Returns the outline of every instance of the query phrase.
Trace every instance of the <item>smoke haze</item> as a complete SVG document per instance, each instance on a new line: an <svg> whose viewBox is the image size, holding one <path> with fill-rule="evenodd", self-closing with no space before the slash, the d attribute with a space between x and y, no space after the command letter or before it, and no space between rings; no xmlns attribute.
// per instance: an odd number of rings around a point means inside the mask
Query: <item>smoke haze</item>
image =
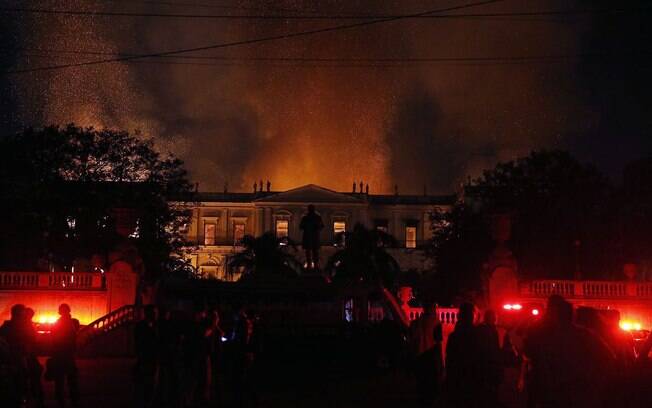
<svg viewBox="0 0 652 408"><path fill-rule="evenodd" d="M504 57L578 54L584 51L581 39L591 30L591 18L508 17L396 21L348 30L190 54L245 59L234 61L169 59L109 64L17 75L9 79L18 117L26 124L70 123L134 130L155 138L158 146L181 157L202 190L221 190L226 182L231 190L249 190L256 179L271 180L274 189L286 189L309 183L346 191L354 180L368 182L375 193L393 191L395 183L404 193L451 193L461 181L502 160L511 159L537 148L569 146L571 135L583 134L600 120L589 102L578 94L576 58L532 63L406 63L372 67L338 62L289 63L250 60L263 57L356 58ZM22 51L13 57L12 68L104 59L103 55L77 55L51 51L91 51L103 53L138 54L201 46L344 24L340 21L255 20L214 20L20 14L12 34ZM267 14L327 14L403 14L464 4L459 1L323 1L205 1L181 7L154 2L96 1L46 1L24 2L35 8L190 14ZM508 1L453 12L458 13L563 10L582 7L565 1L539 0L526 2ZM21 2L3 1L14 7Z"/></svg>

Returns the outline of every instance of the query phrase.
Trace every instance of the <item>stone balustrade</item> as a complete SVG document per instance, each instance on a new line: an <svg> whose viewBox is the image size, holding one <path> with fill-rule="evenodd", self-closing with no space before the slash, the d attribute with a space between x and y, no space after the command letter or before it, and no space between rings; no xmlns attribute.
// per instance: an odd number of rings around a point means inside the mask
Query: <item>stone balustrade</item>
<svg viewBox="0 0 652 408"><path fill-rule="evenodd" d="M520 295L530 297L540 297L544 298L554 294L569 298L604 298L608 299L619 298L645 298L652 299L652 282L605 281L592 281L584 280L580 281L568 280L532 280L534 281L525 282L520 285Z"/></svg>
<svg viewBox="0 0 652 408"><path fill-rule="evenodd" d="M0 290L21 290L50 289L63 290L67 289L74 290L106 290L103 274L99 273L81 273L59 272L0 272Z"/></svg>

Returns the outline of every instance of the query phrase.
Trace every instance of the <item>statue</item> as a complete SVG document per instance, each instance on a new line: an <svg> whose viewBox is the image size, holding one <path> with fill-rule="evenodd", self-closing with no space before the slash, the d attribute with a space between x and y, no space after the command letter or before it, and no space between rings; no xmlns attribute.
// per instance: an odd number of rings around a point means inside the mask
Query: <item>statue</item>
<svg viewBox="0 0 652 408"><path fill-rule="evenodd" d="M319 265L320 233L324 226L322 219L315 211L315 207L312 204L308 206L308 213L301 219L300 228L303 232L302 245L306 255L306 267L310 269L318 269Z"/></svg>

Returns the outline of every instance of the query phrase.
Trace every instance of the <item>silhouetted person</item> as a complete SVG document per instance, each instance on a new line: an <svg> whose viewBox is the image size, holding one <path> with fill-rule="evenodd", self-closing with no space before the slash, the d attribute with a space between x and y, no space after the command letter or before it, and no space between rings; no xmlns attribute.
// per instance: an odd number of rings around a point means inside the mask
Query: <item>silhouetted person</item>
<svg viewBox="0 0 652 408"><path fill-rule="evenodd" d="M324 226L322 219L315 211L315 207L312 204L308 206L308 213L301 219L300 228L303 231L302 244L306 257L306 262L307 268L319 268L320 233Z"/></svg>
<svg viewBox="0 0 652 408"><path fill-rule="evenodd" d="M157 389L157 399L158 405L174 407L179 406L181 399L181 379L183 367L183 345L184 331L181 313L177 311L170 312L162 312L159 321L159 385Z"/></svg>
<svg viewBox="0 0 652 408"><path fill-rule="evenodd" d="M26 365L29 383L29 395L34 401L34 405L41 408L44 404L44 397L41 379L43 371L43 367L38 360L36 346L36 338L37 334L34 326L33 319L35 313L32 308L26 308L24 321L26 361Z"/></svg>
<svg viewBox="0 0 652 408"><path fill-rule="evenodd" d="M503 354L500 345L498 331L496 327L496 315L494 311L489 309L485 311L483 323L479 325L475 328L477 335L477 351L478 359L477 363L478 377L477 381L478 391L478 397L484 402L485 406L490 407L499 406L498 397L498 391L504 375Z"/></svg>
<svg viewBox="0 0 652 408"><path fill-rule="evenodd" d="M78 407L79 401L78 378L78 370L75 362L76 340L77 332L79 328L79 320L71 318L71 310L68 304L60 304L58 311L60 316L52 328L52 334L53 346L51 362L55 384L55 392L57 401L60 407L66 407L64 390L65 386L67 382L70 399L74 407Z"/></svg>
<svg viewBox="0 0 652 408"><path fill-rule="evenodd" d="M413 367L417 383L417 389L421 406L426 407L431 407L435 401L439 394L442 369L442 345L443 335L442 326L437 316L434 304L428 304L424 306L424 313L418 318L411 323L409 334L410 346L413 359Z"/></svg>
<svg viewBox="0 0 652 408"><path fill-rule="evenodd" d="M534 394L533 401L536 407L548 408L595 407L601 404L601 393L611 371L613 356L609 349L596 335L585 329L573 324L573 306L558 295L549 298L545 316L539 325L532 329L525 341L525 354L531 365L531 390Z"/></svg>
<svg viewBox="0 0 652 408"><path fill-rule="evenodd" d="M478 372L477 333L473 325L474 321L474 305L470 303L462 303L459 308L458 319L454 331L449 335L446 350L446 390L448 395L447 399L451 407L476 407L478 395Z"/></svg>
<svg viewBox="0 0 652 408"><path fill-rule="evenodd" d="M27 334L25 328L25 306L21 304L14 304L11 309L11 316L10 320L4 322L0 328L0 337L4 340L8 354L9 363L14 376L12 382L16 387L12 390L17 401L21 403L27 398L29 391L28 387L29 379L29 374L27 362Z"/></svg>
<svg viewBox="0 0 652 408"><path fill-rule="evenodd" d="M391 369L397 369L398 367L401 355L404 351L405 345L404 338L404 334L398 322L389 318L386 314L379 324L378 327L380 350L380 358L385 357L387 360L387 367Z"/></svg>
<svg viewBox="0 0 652 408"><path fill-rule="evenodd" d="M12 408L19 408L23 402L22 396L19 391L20 386L18 382L20 375L17 369L15 358L8 343L2 335L0 335L0 400L3 404L3 407Z"/></svg>
<svg viewBox="0 0 652 408"><path fill-rule="evenodd" d="M183 358L184 374L182 379L183 387L184 401L186 405L191 406L199 404L203 397L203 387L206 383L207 368L206 353L204 349L204 334L203 327L205 320L205 313L202 308L198 308L194 312L191 319L186 322L183 336Z"/></svg>
<svg viewBox="0 0 652 408"><path fill-rule="evenodd" d="M210 364L210 400L219 404L222 399L221 385L222 381L222 372L224 368L224 350L223 343L226 339L225 334L220 325L220 316L218 310L212 310L207 317L207 325L205 335L205 339L208 348Z"/></svg>
<svg viewBox="0 0 652 408"><path fill-rule="evenodd" d="M149 407L153 405L155 382L158 367L159 347L158 330L156 318L156 308L152 305L147 305L144 309L144 319L137 323L134 330L134 339L136 359L135 374L136 396L137 406L145 407Z"/></svg>
<svg viewBox="0 0 652 408"><path fill-rule="evenodd" d="M235 401L238 407L244 406L248 398L252 396L253 391L252 386L252 370L254 365L255 355L254 332L254 321L247 313L244 307L237 308L237 313L234 320L234 327L231 335L233 358L233 369L232 378L234 387Z"/></svg>

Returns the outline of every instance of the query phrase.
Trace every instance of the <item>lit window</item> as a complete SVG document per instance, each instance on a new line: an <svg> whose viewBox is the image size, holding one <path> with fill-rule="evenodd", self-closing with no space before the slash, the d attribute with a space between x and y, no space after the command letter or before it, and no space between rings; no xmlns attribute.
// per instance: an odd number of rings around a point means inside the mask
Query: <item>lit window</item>
<svg viewBox="0 0 652 408"><path fill-rule="evenodd" d="M345 236L344 234L346 231L346 222L342 221L335 221L333 224L333 229L334 237L338 244L344 244L345 240Z"/></svg>
<svg viewBox="0 0 652 408"><path fill-rule="evenodd" d="M406 243L406 248L416 248L417 240L417 232L416 227L412 226L408 226L405 231Z"/></svg>
<svg viewBox="0 0 652 408"><path fill-rule="evenodd" d="M216 224L210 223L205 223L204 226L204 245L215 245L216 241Z"/></svg>
<svg viewBox="0 0 652 408"><path fill-rule="evenodd" d="M289 221L287 220L277 220L276 223L276 234L277 238L283 238L288 236L289 234Z"/></svg>
<svg viewBox="0 0 652 408"><path fill-rule="evenodd" d="M76 226L76 220L73 216L69 216L65 218L69 229L71 230L75 230Z"/></svg>
<svg viewBox="0 0 652 408"><path fill-rule="evenodd" d="M346 230L346 223L342 221L335 221L333 224L334 235L341 234L339 233L344 233Z"/></svg>
<svg viewBox="0 0 652 408"><path fill-rule="evenodd" d="M130 234L129 235L130 238L139 238L140 236L140 220L138 219L137 218L135 227L132 233Z"/></svg>
<svg viewBox="0 0 652 408"><path fill-rule="evenodd" d="M234 224L234 244L238 243L244 238L245 234L245 224L237 223L239 224Z"/></svg>

